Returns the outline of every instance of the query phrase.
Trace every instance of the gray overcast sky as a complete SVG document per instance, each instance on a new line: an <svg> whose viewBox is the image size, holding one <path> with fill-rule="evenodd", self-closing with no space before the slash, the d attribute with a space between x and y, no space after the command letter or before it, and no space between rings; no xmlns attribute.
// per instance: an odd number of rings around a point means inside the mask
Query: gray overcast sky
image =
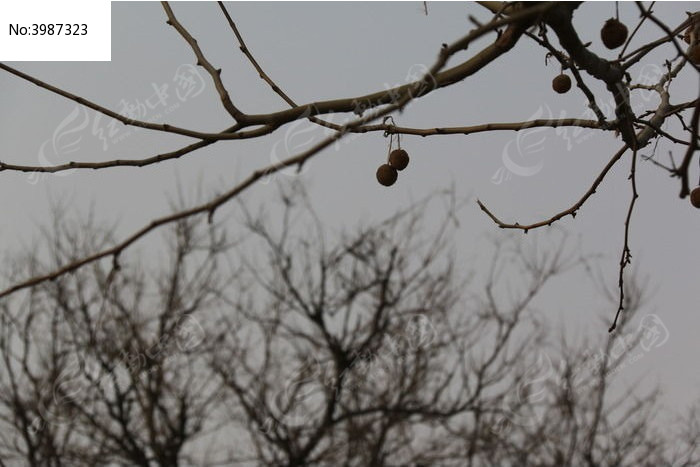
<svg viewBox="0 0 700 467"><path fill-rule="evenodd" d="M388 141L379 133L351 136L311 160L302 174L323 219L334 228L388 215L401 205L454 183L460 195L479 197L503 220L536 221L568 207L586 191L597 173L622 143L611 134L537 129L518 133L505 132L464 136L402 137L402 145L411 154L411 164L391 190L377 185L373 173L386 156ZM248 45L266 72L297 102L354 96L404 83L432 64L441 44L462 37L470 27L468 14L486 20L490 15L475 3L428 3L429 16L422 13L422 3L255 3L232 3L229 8ZM224 189L245 178L254 169L304 149L328 133L297 122L256 141L222 143L176 160L141 169L123 168L40 177L4 172L0 186L4 220L0 227L0 240L6 252L30 240L50 211L49 199L67 199L83 211L92 205L101 220L119 220L116 232L120 238L168 210L168 197L182 184L190 194L199 183L207 195ZM698 396L700 373L697 362L700 321L697 293L698 280L700 212L678 197L679 183L648 163L639 163L640 198L634 215L631 243L635 270L650 277L654 291L644 313L657 313L669 331L669 340L623 371L622 378L631 382L643 374L649 383L662 382L668 406L679 410ZM215 132L231 124L204 72L203 93L178 100L174 76L195 61L189 47L166 22L159 2L112 3L112 62L97 63L14 63L21 70L115 110L126 104L146 106L142 119ZM118 126L5 72L0 75L0 134L3 162L38 164L145 157L179 147L190 139ZM416 101L395 118L399 125L420 127L453 126L565 116L587 118L584 96L576 89L563 96L551 92L550 81L560 70L555 62L545 66L544 51L524 37L514 50L469 79ZM259 78L241 53L215 3L173 3L174 12L199 42L211 62L223 69L223 78L235 103L246 112L259 113L282 109L286 106ZM576 218L560 221L586 253L605 255L600 263L607 283L614 288L630 191L627 158L618 165ZM546 292L540 306L548 312L553 328L563 324L573 334L604 335L614 311L580 275L569 275ZM462 212L458 246L466 262L488 234L504 235L472 202ZM584 41L604 57L614 57L599 41L599 28L615 12L612 1L583 5L574 16ZM673 84L672 103L696 97L699 78L687 67ZM698 3L662 3L654 8L659 17L674 26ZM262 202L272 197L275 182L257 185L244 195L245 201ZM633 3L620 3L620 16L631 27L639 16ZM662 31L648 23L640 32L638 44L660 36ZM592 86L610 117L610 98L601 86ZM633 78L658 72L659 68L638 66L631 70ZM677 156L684 149L661 142L656 152L663 157L671 149ZM635 102L652 107L656 98L637 94ZM170 86L158 105L154 87ZM143 249L158 238L157 233L134 248ZM523 241L532 243L540 234L532 231ZM477 262L464 264L479 271L485 266ZM468 49L471 54L486 42L481 40ZM671 55L654 54L652 63ZM694 164L692 182L698 179Z"/></svg>

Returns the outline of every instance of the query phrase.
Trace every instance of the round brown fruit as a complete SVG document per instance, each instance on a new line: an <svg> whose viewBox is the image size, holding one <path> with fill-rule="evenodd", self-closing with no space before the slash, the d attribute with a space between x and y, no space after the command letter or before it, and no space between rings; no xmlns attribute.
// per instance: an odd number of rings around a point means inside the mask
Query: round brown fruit
<svg viewBox="0 0 700 467"><path fill-rule="evenodd" d="M628 35L628 31L626 26L615 18L609 18L601 30L601 40L608 49L614 49L619 47L625 43Z"/></svg>
<svg viewBox="0 0 700 467"><path fill-rule="evenodd" d="M700 43L697 43L693 45L687 50L687 54L691 62L695 64L696 65L700 65Z"/></svg>
<svg viewBox="0 0 700 467"><path fill-rule="evenodd" d="M390 186L394 184L398 178L398 174L395 168L387 164L383 164L377 169L376 176L378 181L381 185L386 186Z"/></svg>
<svg viewBox="0 0 700 467"><path fill-rule="evenodd" d="M700 186L698 186L691 191L690 196L690 201L693 206L699 209L700 209Z"/></svg>
<svg viewBox="0 0 700 467"><path fill-rule="evenodd" d="M406 151L402 149L394 149L389 155L389 165L399 171L405 169L409 163L409 157Z"/></svg>
<svg viewBox="0 0 700 467"><path fill-rule="evenodd" d="M552 82L552 87L556 92L561 94L565 93L569 91L571 87L571 78L567 75L562 73L554 78Z"/></svg>

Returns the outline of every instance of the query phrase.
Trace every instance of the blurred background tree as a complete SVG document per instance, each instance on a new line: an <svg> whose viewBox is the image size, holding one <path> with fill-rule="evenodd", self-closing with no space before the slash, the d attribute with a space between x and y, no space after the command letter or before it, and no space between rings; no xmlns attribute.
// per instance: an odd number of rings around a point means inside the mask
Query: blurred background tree
<svg viewBox="0 0 700 467"><path fill-rule="evenodd" d="M552 281L587 263L560 229L544 233L528 246L510 236L490 240L491 270L476 276L464 265L457 266L453 236L462 203L449 191L426 198L382 221L331 233L323 227L300 183L280 190L279 204L284 214L271 219L265 211L240 204L236 215L246 231L231 239L221 224L204 225L183 219L166 232L159 263L143 264L135 256L118 272L101 262L30 289L23 297L4 302L0 332L0 457L4 465L563 465L695 465L700 459L694 449L700 436L696 417L661 426L658 393L628 387L622 397L611 397L618 372L664 339L657 315L643 315L645 284L627 281L627 306L635 314L605 340L585 339L572 343L548 326L547 311L532 305ZM16 257L14 273L38 273L109 242L111 230L59 211L36 248ZM51 252L51 264L40 261L43 249Z"/></svg>

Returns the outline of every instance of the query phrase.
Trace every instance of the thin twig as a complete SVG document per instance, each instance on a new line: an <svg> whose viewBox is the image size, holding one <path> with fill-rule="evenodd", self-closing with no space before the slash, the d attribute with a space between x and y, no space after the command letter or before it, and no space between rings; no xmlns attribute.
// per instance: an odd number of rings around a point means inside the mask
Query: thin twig
<svg viewBox="0 0 700 467"><path fill-rule="evenodd" d="M677 144L687 145L691 144L688 142L677 138L663 130L659 127L655 125L651 122L647 120L636 118L634 122L651 127L655 132L664 137Z"/></svg>
<svg viewBox="0 0 700 467"><path fill-rule="evenodd" d="M527 233L529 230L551 225L555 222L568 215L575 217L576 213L583 205L595 192L613 166L620 160L629 146L625 145L612 157L596 178L587 192L573 205L569 208L545 220L537 222L527 225L523 225L517 222L513 223L506 223L497 218L480 200L476 200L479 206L501 229L514 229L521 230ZM667 91L661 92L661 102L650 122L657 127L661 125L668 114L671 108L669 104L669 96ZM654 129L650 126L647 126L635 135L635 140L639 142L639 147L643 147L656 134Z"/></svg>
<svg viewBox="0 0 700 467"><path fill-rule="evenodd" d="M689 62L691 66L700 72L700 65L696 65L686 54L682 47L678 43L676 36L677 32L673 31L665 24L656 17L651 11L647 11L640 1L634 2L638 7L642 15L646 15L660 28L667 34L677 51L679 55ZM687 18L683 25L687 25L691 23L691 18Z"/></svg>
<svg viewBox="0 0 700 467"><path fill-rule="evenodd" d="M623 47L618 56L618 61L621 61L624 54L636 34L640 29L647 17L646 15L641 15L641 18L632 32L627 39ZM650 12L656 2L654 1L649 5L648 9Z"/></svg>
<svg viewBox="0 0 700 467"><path fill-rule="evenodd" d="M612 157L596 178L587 192L573 205L569 208L560 212L548 219L527 225L522 225L517 222L511 224L503 222L496 217L481 201L477 199L477 203L482 210L502 229L517 229L521 230L525 233L532 229L546 226L550 226L555 222L568 215L575 217L577 212L583 205L595 192L610 170L624 154L628 148L626 144Z"/></svg>
<svg viewBox="0 0 700 467"><path fill-rule="evenodd" d="M513 34L519 36L522 32L517 29L511 29L508 36L501 35L496 42L465 62L439 72L432 73L430 81L421 80L362 96L303 104L291 109L265 114L250 114L246 116L246 124L275 124L280 125L301 118L328 113L355 112L359 114L377 106L392 104L407 92L417 92L417 97L421 97L440 88L454 84L467 78L510 48ZM507 18L495 19L477 28L452 44L441 49L437 61L437 69L442 70L451 56L465 49L476 39L501 27L526 21L530 24L547 11L558 6L554 3L544 3L522 9ZM423 87L417 86L422 81Z"/></svg>
<svg viewBox="0 0 700 467"><path fill-rule="evenodd" d="M48 173L52 173L75 169L100 169L124 166L131 166L140 167L164 161L181 157L194 151L210 145L216 142L216 140L203 140L173 151L156 155L145 159L121 159L99 162L70 162L63 164L51 166L31 166L11 164L0 161L0 171L37 172Z"/></svg>
<svg viewBox="0 0 700 467"><path fill-rule="evenodd" d="M221 69L215 69L212 65L206 58L193 36L179 23L170 7L168 2L163 1L161 4L165 11L168 18L167 24L172 25L191 47L197 58L197 65L201 66L209 73L219 95L224 107L231 116L238 122L245 122L245 115L233 103L221 79Z"/></svg>
<svg viewBox="0 0 700 467"><path fill-rule="evenodd" d="M636 183L636 170L637 152L635 149L633 152L629 178L631 182L632 194L625 222L624 237L624 242L620 260L618 284L619 288L619 299L618 308L613 322L608 331L611 332L615 330L620 314L624 309L624 271L627 265L631 263L631 250L629 246L629 238L631 219L636 201L639 196Z"/></svg>
<svg viewBox="0 0 700 467"><path fill-rule="evenodd" d="M205 203L189 209L180 211L154 220L114 246L70 263L51 272L33 277L0 291L0 299L18 291L55 279L88 264L110 256L116 258L129 246L144 236L160 227L189 217L207 213L210 223L217 209L253 185L257 180L291 166L301 168L306 161L347 134L350 131L339 131L328 137L301 153L253 172L249 177L226 192ZM377 119L397 110L403 109L410 101L423 94L424 89L432 84L433 78L447 62L449 56L463 49L472 41L495 28L499 21L495 21L473 31L447 48L443 47L436 62L428 71L422 79L414 83L392 104L353 121L343 126L348 130ZM519 19L509 18L510 27L494 43L488 46L467 62L471 68L465 75L471 75L512 48L536 15L545 10L541 5L525 11L518 16Z"/></svg>
<svg viewBox="0 0 700 467"><path fill-rule="evenodd" d="M266 82L274 92L293 108L298 107L298 104L281 89L261 67L246 44L241 34L223 2L219 1L218 4L223 13L239 44L239 48L257 72L260 78ZM308 119L312 122L325 127L338 131L342 130L342 125L332 123L310 115Z"/></svg>
<svg viewBox="0 0 700 467"><path fill-rule="evenodd" d="M593 77L605 83L608 90L612 95L615 101L615 112L617 119L617 127L624 142L631 148L637 148L638 144L632 120L634 116L629 100L629 91L623 80L625 76L624 70L617 64L608 61L591 52L581 40L572 23L573 13L578 4L562 3L562 8L554 11L547 18L547 25L551 27L556 34L560 43L574 63Z"/></svg>
<svg viewBox="0 0 700 467"><path fill-rule="evenodd" d="M3 63L0 63L0 68L31 83L75 102L119 121L125 125L178 134L199 139L227 139L225 138L235 139L235 135L230 135L200 132L186 129L167 124L158 124L138 120L127 117L97 104L89 100L71 93L47 83L32 76L18 70Z"/></svg>
<svg viewBox="0 0 700 467"><path fill-rule="evenodd" d="M261 124L273 130L285 124L301 118L307 118L322 114L352 112L359 114L376 107L396 103L406 92L416 92L415 97L421 97L439 88L448 86L467 78L510 48L505 46L511 42L511 37L501 37L493 44L471 59L453 67L443 70L448 58L467 47L472 41L498 28L523 21L530 21L557 5L551 4L541 4L532 7L521 9L508 18L496 19L474 30L448 47L440 50L438 61L440 72L433 73L428 81L421 80L361 96L308 103L284 110L265 114L249 114L238 121L240 129ZM235 133L204 133L176 127L166 124L155 124L131 119L32 77L0 62L1 68L39 86L113 118L125 124L156 130L180 134L199 139L241 139Z"/></svg>

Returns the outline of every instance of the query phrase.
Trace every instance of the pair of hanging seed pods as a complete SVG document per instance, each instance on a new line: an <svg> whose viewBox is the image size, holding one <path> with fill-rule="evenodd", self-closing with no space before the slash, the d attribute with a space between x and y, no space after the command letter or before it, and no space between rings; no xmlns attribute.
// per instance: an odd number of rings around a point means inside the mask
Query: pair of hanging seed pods
<svg viewBox="0 0 700 467"><path fill-rule="evenodd" d="M381 185L390 186L396 182L398 178L398 172L406 168L409 163L409 157L407 152L400 148L389 152L387 163L380 165L376 173L377 180Z"/></svg>

